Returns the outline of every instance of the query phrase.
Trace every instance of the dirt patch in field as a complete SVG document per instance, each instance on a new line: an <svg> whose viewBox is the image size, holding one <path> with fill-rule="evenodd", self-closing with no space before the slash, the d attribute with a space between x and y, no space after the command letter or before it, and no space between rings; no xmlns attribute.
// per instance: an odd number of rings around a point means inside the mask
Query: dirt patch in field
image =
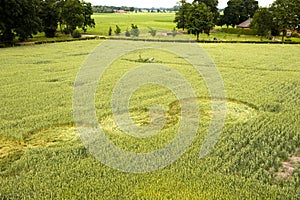
<svg viewBox="0 0 300 200"><path fill-rule="evenodd" d="M276 179L289 179L293 173L295 169L297 164L300 163L300 157L296 156L291 156L293 157L290 157L288 161L282 162L282 167L278 170L280 171L276 172Z"/></svg>
<svg viewBox="0 0 300 200"><path fill-rule="evenodd" d="M0 159L4 159L2 158L6 157L14 152L19 151L23 151L24 149L24 144L21 142L17 142L17 141L1 139L0 142Z"/></svg>
<svg viewBox="0 0 300 200"><path fill-rule="evenodd" d="M73 142L80 139L79 138L75 127L71 126L61 126L63 127L58 127L50 128L45 130L41 130L32 134L29 135L22 140L24 141L19 141L10 139L6 139L4 138L0 139L0 160L8 157L16 152L24 152L28 149L46 147L51 147L55 146L64 145L69 142Z"/></svg>

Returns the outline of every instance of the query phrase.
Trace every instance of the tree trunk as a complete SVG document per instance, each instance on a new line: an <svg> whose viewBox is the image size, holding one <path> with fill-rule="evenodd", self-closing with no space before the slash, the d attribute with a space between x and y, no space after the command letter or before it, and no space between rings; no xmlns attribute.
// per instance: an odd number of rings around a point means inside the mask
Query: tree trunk
<svg viewBox="0 0 300 200"><path fill-rule="evenodd" d="M197 41L199 41L199 32L196 33L197 37Z"/></svg>
<svg viewBox="0 0 300 200"><path fill-rule="evenodd" d="M280 41L284 42L284 31L282 34L282 40Z"/></svg>

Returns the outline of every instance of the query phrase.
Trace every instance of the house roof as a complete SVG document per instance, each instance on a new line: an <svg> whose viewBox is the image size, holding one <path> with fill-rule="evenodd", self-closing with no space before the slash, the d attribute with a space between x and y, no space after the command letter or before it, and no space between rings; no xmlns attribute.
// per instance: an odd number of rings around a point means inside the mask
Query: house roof
<svg viewBox="0 0 300 200"><path fill-rule="evenodd" d="M127 13L127 11L123 10L118 10L115 12L120 13Z"/></svg>
<svg viewBox="0 0 300 200"><path fill-rule="evenodd" d="M250 18L248 19L237 26L239 28L250 28L250 24L252 20L252 18Z"/></svg>

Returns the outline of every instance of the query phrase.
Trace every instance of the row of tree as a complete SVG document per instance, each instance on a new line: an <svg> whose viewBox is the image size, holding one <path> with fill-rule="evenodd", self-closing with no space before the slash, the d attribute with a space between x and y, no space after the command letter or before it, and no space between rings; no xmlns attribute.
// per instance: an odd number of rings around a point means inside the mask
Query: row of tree
<svg viewBox="0 0 300 200"><path fill-rule="evenodd" d="M115 6L103 6L99 5L101 6L95 5L97 6L93 6L93 12L96 13L113 13L117 10L124 10L130 12L135 12L133 11L138 10L134 7L129 7L123 6L119 7Z"/></svg>
<svg viewBox="0 0 300 200"><path fill-rule="evenodd" d="M61 32L67 34L71 33L78 28L82 28L85 32L88 26L94 27L95 23L91 16L93 13L91 4L81 0L0 0L0 42L11 43L17 35L22 42L38 32L45 32L46 37L54 37L58 26L60 27Z"/></svg>
<svg viewBox="0 0 300 200"><path fill-rule="evenodd" d="M194 0L193 3L189 3L185 0L181 0L179 9L174 20L177 24L177 28L187 29L191 33L195 34L198 41L200 33L205 33L209 35L211 29L213 29L215 25L223 26L223 25L235 27L237 25L250 18L254 18L250 26L256 30L258 35L266 36L271 34L275 36L282 33L282 38L286 37L287 30L292 30L299 29L300 25L300 0L277 0L272 4L270 8L259 8L257 0L230 0L227 2L227 6L224 10L224 14L220 14L217 8L218 0Z"/></svg>
<svg viewBox="0 0 300 200"><path fill-rule="evenodd" d="M262 37L267 37L271 35L276 36L282 33L282 40L283 42L288 30L293 32L297 29L299 32L300 28L300 0L277 0L268 8L259 8L255 14L252 22L251 23L251 28L255 29L258 35Z"/></svg>

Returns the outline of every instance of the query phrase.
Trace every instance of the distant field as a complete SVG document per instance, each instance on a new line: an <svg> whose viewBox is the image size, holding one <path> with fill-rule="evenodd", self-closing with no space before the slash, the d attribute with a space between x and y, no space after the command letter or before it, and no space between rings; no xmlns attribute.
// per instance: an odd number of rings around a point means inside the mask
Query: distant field
<svg viewBox="0 0 300 200"><path fill-rule="evenodd" d="M145 34L149 35L145 38L152 38L149 32L149 28L153 28L159 32L171 32L177 25L173 22L175 17L175 13L131 13L123 14L109 13L107 14L94 14L93 17L96 23L96 28L88 28L86 35L87 34L93 35L108 36L109 27L112 27L112 35L115 36L116 25L118 25L121 29L122 34L119 36L124 36L126 29L131 30L131 24L134 24L138 26L143 36ZM208 36L207 34L201 34L199 39L206 41L212 41L216 39L219 41L254 41L252 42L260 41L260 37L254 35L232 34L220 32L221 27L216 26L214 31ZM27 41L49 41L70 40L72 39L69 35L65 35L58 32L57 37L53 38L46 38L43 33L39 33L32 38ZM294 38L286 38L286 40L296 42L300 42L300 38L292 37ZM186 35L185 39L188 37L193 40L197 38L193 35ZM263 41L269 42L271 41L263 37ZM278 41L280 41L281 37L277 37ZM178 39L177 35L174 39ZM223 28L227 28L224 25ZM84 32L80 30L82 33Z"/></svg>
<svg viewBox="0 0 300 200"><path fill-rule="evenodd" d="M173 22L175 17L175 13L136 13L118 14L115 13L111 14L94 14L93 17L96 23L96 27L92 29L88 29L88 34L91 34L107 36L108 34L109 27L112 27L113 33L112 31L113 36L117 24L121 29L123 34L127 29L131 30L131 24L138 25L139 29L143 29L146 34L149 27L156 30L160 30L171 31L176 27L176 23ZM246 35L230 34L219 32L215 32L208 36L205 34L200 34L200 40L214 40L214 38L224 41L260 41L260 37L253 35ZM292 41L300 42L300 38L292 38ZM195 36L191 35L189 36L193 39L195 39ZM264 38L263 41L270 41ZM216 29L220 29L222 27L216 27ZM223 28L227 28L224 25Z"/></svg>
<svg viewBox="0 0 300 200"><path fill-rule="evenodd" d="M79 139L73 123L72 99L74 81L82 63L93 49L99 44L99 40L29 46L0 49L0 108L0 199L156 199L300 199L300 164L296 162L300 157L300 72L299 61L300 49L298 45L217 44L201 44L215 62L223 78L226 91L227 116L224 129L214 151L204 159L199 159L198 153L208 127L211 110L206 87L202 79L184 59L171 53L158 50L144 50L140 52L131 52L116 60L107 70L98 86L95 105L98 119L111 141L123 148L139 152L149 151L163 146L172 139L179 122L180 110L173 94L163 87L152 85L142 87L134 93L131 105L131 115L135 122L141 126L150 122L146 107L158 102L167 109L168 118L166 126L160 134L145 141L136 140L118 130L110 112L111 106L109 100L114 84L126 71L138 65L137 60L140 54L144 57L155 57L156 61L177 70L187 77L199 99L201 118L196 138L191 147L179 160L162 170L145 174L128 174L111 169L97 161L85 148ZM154 14L153 24L142 20L133 22L129 13L127 21L118 23L122 29L131 23L136 23L142 27L155 26L160 15ZM99 15L98 24L104 16L103 24L96 29L103 32L111 25L109 16L119 15ZM161 28L173 28L169 23L160 21ZM172 14L166 14L171 21Z"/></svg>
<svg viewBox="0 0 300 200"><path fill-rule="evenodd" d="M175 13L129 13L125 14L94 14L93 17L95 20L96 24L96 28L94 29L89 29L88 32L92 34L104 35L108 35L108 31L110 26L112 27L113 31L116 29L116 25L117 25L121 28L122 32L125 32L128 27L129 31L131 28L131 24L136 24L140 28L146 28L150 27L158 29L162 29L173 30L173 28L177 26L176 25L173 21L175 17Z"/></svg>

